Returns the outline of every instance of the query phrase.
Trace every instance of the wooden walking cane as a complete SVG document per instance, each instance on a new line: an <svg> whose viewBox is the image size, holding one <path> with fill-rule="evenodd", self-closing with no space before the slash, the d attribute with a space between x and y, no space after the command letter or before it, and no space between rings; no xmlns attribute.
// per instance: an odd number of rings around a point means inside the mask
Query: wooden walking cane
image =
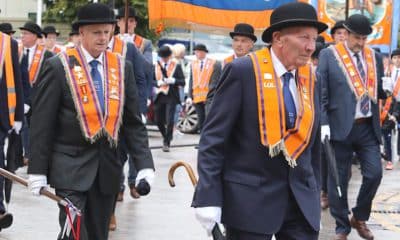
<svg viewBox="0 0 400 240"><path fill-rule="evenodd" d="M168 180L171 187L175 187L176 186L173 178L175 171L175 170L181 166L183 166L186 170L193 185L194 186L196 186L197 182L197 181L196 177L192 168L189 164L182 161L179 161L174 164L173 164L169 170L168 175ZM223 235L218 223L216 223L212 230L212 235L214 240L225 240L225 236Z"/></svg>
<svg viewBox="0 0 400 240"><path fill-rule="evenodd" d="M81 214L80 210L73 205L69 200L65 199L62 198L49 191L44 188L41 188L40 193L40 195L43 195L57 202L57 203L65 208L67 212L67 217L66 221L68 221L71 226L72 232L76 240L79 240L80 236L80 218ZM12 181L18 182L19 183L24 186L28 187L28 183L27 180L2 168L0 168L0 175ZM73 226L73 219L71 219L69 214L70 210L74 210L78 216L77 223L77 227L76 232Z"/></svg>

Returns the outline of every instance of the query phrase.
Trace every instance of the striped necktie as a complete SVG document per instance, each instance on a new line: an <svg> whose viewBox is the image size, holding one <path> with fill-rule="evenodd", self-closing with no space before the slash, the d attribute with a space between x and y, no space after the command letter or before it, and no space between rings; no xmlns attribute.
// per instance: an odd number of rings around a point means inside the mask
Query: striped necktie
<svg viewBox="0 0 400 240"><path fill-rule="evenodd" d="M369 103L370 101L368 96L363 96L360 101L360 111L363 115L367 115L369 111ZM366 78L364 68L361 61L360 57L358 53L355 53L354 56L356 57L357 63L357 67L363 82L365 86L366 83Z"/></svg>

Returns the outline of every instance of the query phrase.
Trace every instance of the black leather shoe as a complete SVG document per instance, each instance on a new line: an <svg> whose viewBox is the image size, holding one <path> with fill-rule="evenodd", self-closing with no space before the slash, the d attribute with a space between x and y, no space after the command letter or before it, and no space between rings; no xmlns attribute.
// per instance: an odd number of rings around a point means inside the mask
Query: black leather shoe
<svg viewBox="0 0 400 240"><path fill-rule="evenodd" d="M10 213L5 213L0 215L0 229L2 229L7 228L11 226L13 222L13 215Z"/></svg>

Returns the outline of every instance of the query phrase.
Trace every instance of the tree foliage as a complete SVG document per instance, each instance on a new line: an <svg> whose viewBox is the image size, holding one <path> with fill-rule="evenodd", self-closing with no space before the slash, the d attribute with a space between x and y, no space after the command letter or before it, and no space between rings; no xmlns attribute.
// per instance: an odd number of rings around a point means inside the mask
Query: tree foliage
<svg viewBox="0 0 400 240"><path fill-rule="evenodd" d="M46 5L46 10L43 14L43 18L44 22L51 23L63 23L67 24L75 21L78 9L88 3L94 0L43 0ZM148 18L148 5L147 0L129 0L129 4L134 7L139 17L139 21L136 30L138 34L154 41L158 38L154 31L149 29ZM115 9L125 6L125 0L98 0L98 2L107 4Z"/></svg>

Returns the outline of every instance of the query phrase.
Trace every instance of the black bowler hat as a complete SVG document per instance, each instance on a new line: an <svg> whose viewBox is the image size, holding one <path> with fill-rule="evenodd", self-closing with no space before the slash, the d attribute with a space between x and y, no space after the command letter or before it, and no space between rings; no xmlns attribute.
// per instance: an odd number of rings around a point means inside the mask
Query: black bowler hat
<svg viewBox="0 0 400 240"><path fill-rule="evenodd" d="M29 21L30 22L26 22L23 27L20 27L19 29L28 31L35 34L40 38L42 37L42 31L40 27L40 26L33 22Z"/></svg>
<svg viewBox="0 0 400 240"><path fill-rule="evenodd" d="M203 44L199 44L195 45L195 46L193 50L203 51L208 53L208 51L207 47Z"/></svg>
<svg viewBox="0 0 400 240"><path fill-rule="evenodd" d="M135 18L136 20L138 19L138 15L136 13L135 9L133 7L129 7L128 10L128 18L131 17ZM118 19L126 17L125 16L125 7L123 7L118 9L116 18Z"/></svg>
<svg viewBox="0 0 400 240"><path fill-rule="evenodd" d="M163 46L159 48L158 52L158 56L162 58L164 58L168 57L172 55L172 49L171 51L170 47L166 46Z"/></svg>
<svg viewBox="0 0 400 240"><path fill-rule="evenodd" d="M77 16L78 20L73 23L72 26L73 28L77 29L81 26L85 25L98 24L115 24L116 22L115 16L113 10L106 5L107 4L97 3L91 3L84 6L78 10Z"/></svg>
<svg viewBox="0 0 400 240"><path fill-rule="evenodd" d="M277 8L273 11L270 17L270 26L263 32L262 36L262 40L267 43L270 43L272 40L272 36L273 32L278 31L284 28L296 26L310 26L315 27L318 31L320 33L327 29L328 26L324 23L318 21L317 15L315 10L313 6L306 3L298 2L291 3L285 4Z"/></svg>
<svg viewBox="0 0 400 240"><path fill-rule="evenodd" d="M44 27L42 32L45 36L46 38L47 36L47 34L56 34L58 37L60 33L58 32L54 26L47 26L45 27Z"/></svg>
<svg viewBox="0 0 400 240"><path fill-rule="evenodd" d="M337 21L330 31L330 34L333 36L336 30L343 28L345 29L345 27L343 25L345 21L344 20L341 20Z"/></svg>
<svg viewBox="0 0 400 240"><path fill-rule="evenodd" d="M13 34L16 32L13 29L12 25L9 23L1 23L0 26L0 31L7 34Z"/></svg>
<svg viewBox="0 0 400 240"><path fill-rule="evenodd" d="M78 35L79 35L79 28L77 28L77 27L72 25L71 28L71 32L70 30L69 36Z"/></svg>
<svg viewBox="0 0 400 240"><path fill-rule="evenodd" d="M230 32L230 35L233 40L234 36L243 36L248 37L254 41L255 42L257 41L257 37L254 34L254 27L249 24L244 23L240 23L235 25L233 32Z"/></svg>
<svg viewBox="0 0 400 240"><path fill-rule="evenodd" d="M364 16L360 14L354 14L347 19L343 25L347 30L353 33L354 33L361 35L365 35L363 36L369 35L372 31L371 25L370 22L367 17Z"/></svg>
<svg viewBox="0 0 400 240"><path fill-rule="evenodd" d="M393 50L391 54L391 58L393 58L395 56L399 56L400 54L400 49L396 49L394 50Z"/></svg>

